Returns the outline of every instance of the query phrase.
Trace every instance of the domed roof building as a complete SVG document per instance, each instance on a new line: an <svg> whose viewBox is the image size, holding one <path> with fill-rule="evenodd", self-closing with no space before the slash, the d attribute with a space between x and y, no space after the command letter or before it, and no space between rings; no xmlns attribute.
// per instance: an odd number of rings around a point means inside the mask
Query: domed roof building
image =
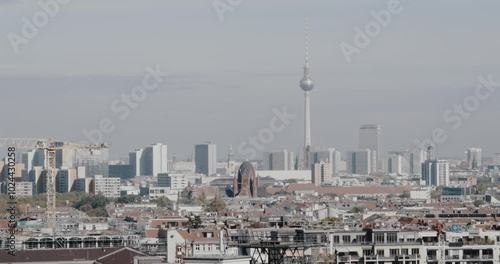
<svg viewBox="0 0 500 264"><path fill-rule="evenodd" d="M257 197L258 179L255 175L255 171L253 166L250 162L246 161L240 165L237 174L234 179L233 186L233 197L240 196L251 197L249 198Z"/></svg>

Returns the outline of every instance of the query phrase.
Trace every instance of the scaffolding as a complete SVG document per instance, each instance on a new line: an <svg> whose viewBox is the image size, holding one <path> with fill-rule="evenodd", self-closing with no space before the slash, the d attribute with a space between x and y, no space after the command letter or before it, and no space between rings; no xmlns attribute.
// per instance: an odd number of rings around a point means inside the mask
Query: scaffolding
<svg viewBox="0 0 500 264"><path fill-rule="evenodd" d="M252 256L252 264L313 264L317 263L316 259L313 252L319 252L318 248L327 247L328 243L326 235L322 234L305 234L303 230L297 229L294 233L280 234L276 231L271 232L271 236L244 236L234 237L230 244L238 247L242 255Z"/></svg>

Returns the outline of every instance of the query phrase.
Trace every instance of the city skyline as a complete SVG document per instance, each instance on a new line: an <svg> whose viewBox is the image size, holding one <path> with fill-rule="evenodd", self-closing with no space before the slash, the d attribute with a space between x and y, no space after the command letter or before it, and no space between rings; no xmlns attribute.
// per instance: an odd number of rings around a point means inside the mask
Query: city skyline
<svg viewBox="0 0 500 264"><path fill-rule="evenodd" d="M327 0L286 0L264 1L226 0L195 1L175 0L84 0L0 0L0 154L0 263L54 263L153 264L168 263L269 264L286 263L319 264L497 264L500 259L500 122L500 36L499 1Z"/></svg>
<svg viewBox="0 0 500 264"><path fill-rule="evenodd" d="M126 157L129 150L155 142L163 142L181 158L191 156L193 144L210 140L220 145L218 156L224 155L228 145L234 145L235 157L246 158L237 149L238 145L267 125L273 114L272 110L285 108L297 117L258 154L276 149L301 150L303 99L296 91L297 79L302 75L303 49L303 19L306 14L310 21L309 31L314 37L309 44L312 50L311 59L314 63L314 78L319 87L311 104L311 136L314 140L314 146L333 147L344 153L357 145L354 132L361 124L378 123L384 130L381 140L386 150L410 148L416 139L421 141L432 136L433 129L442 128L449 138L437 148L440 156L458 156L462 150L472 146L482 147L484 156L491 156L500 149L500 143L494 140L500 129L495 123L499 108L494 94L466 119L462 118L460 127L455 130L455 122L443 121L443 113L474 93L480 76L497 81L499 38L493 33L498 27L493 10L500 4L487 0L481 7L464 1L454 2L447 1L433 6L429 14L429 3L405 3L404 9L362 53L354 55L352 63L347 63L339 47L342 42L351 43L355 33L353 28L364 26L372 10L382 10L387 4L382 1L366 6L354 1L318 2L307 5L307 12L303 12L304 3L289 0L284 7L274 2L260 21L255 15L265 7L258 3L246 3L239 6L221 22L210 4L148 2L148 8L131 3L118 6L102 4L104 14L96 13L91 1L65 7L61 12L69 24L95 15L96 23L87 23L71 31L60 21L53 21L15 55L6 37L0 44L1 70L0 85L5 88L2 104L3 110L15 109L16 119L0 119L10 124L0 128L0 134L6 137L49 137L78 142L86 139L82 131L96 128L102 118L110 117L117 128L103 139L110 145L112 158ZM111 110L111 103L140 83L148 65L170 74L162 85L130 112L125 120ZM165 34L157 34L158 26L187 20L169 10L171 6L200 15L198 20L188 22L187 32L195 34L204 31L199 37L206 43L203 47L190 39L170 39L165 36L183 33L182 29L163 27ZM17 32L21 26L20 11L16 10L16 1L2 2L0 33ZM97 24L113 28L117 25L106 21L107 15L115 17L139 39L149 39L147 50L136 41L130 42L128 32L116 32L111 40ZM125 18L131 11L146 19L136 26L129 25ZM85 49L96 38L114 48ZM38 121L37 114L46 117L51 126L33 127ZM105 53L124 59L112 63L101 59ZM52 94L58 94L58 105L45 104ZM462 30L439 31L449 23ZM460 14L468 14L476 19L465 22ZM434 33L440 31L441 43L434 41ZM230 48L219 46L219 40L232 44ZM406 35L414 36L414 42L405 41ZM427 18L422 22L419 15L425 11ZM71 66L70 59L84 62ZM137 30L152 24L146 31ZM435 25L436 29L428 28L429 23ZM484 39L479 44L473 39ZM287 34L274 34L278 30ZM265 91L265 97L257 95ZM225 133L230 126L231 134ZM340 15L347 12L349 17Z"/></svg>

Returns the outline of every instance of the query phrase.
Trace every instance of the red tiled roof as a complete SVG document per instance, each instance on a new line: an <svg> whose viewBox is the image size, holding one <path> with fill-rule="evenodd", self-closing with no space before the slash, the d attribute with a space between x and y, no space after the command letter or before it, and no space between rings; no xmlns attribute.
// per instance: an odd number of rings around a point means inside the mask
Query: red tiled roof
<svg viewBox="0 0 500 264"><path fill-rule="evenodd" d="M349 195L358 194L362 195L365 194L384 194L389 193L400 194L406 191L411 191L412 187L410 186L344 186L322 187L317 187L313 184L298 184L290 184L284 188L278 188L270 187L266 188L266 192L272 194L277 193L281 191L285 191L287 193L292 193L298 191L316 191L322 194L331 194L329 193Z"/></svg>
<svg viewBox="0 0 500 264"><path fill-rule="evenodd" d="M126 247L99 258L95 261L95 264L134 264L134 257L137 256L148 256L147 254L130 248Z"/></svg>
<svg viewBox="0 0 500 264"><path fill-rule="evenodd" d="M60 249L38 250L16 251L14 256L8 254L8 251L0 251L0 263L34 262L41 263L53 263L57 261L60 262L70 263L76 259L88 261L94 261L103 256L116 251L121 248L107 248L103 249L99 248L90 248L88 249Z"/></svg>

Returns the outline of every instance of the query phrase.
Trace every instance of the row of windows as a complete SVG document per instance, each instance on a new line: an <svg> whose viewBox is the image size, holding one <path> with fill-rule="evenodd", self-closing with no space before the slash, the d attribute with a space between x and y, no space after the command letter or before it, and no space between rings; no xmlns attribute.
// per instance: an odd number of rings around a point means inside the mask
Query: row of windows
<svg viewBox="0 0 500 264"><path fill-rule="evenodd" d="M215 248L215 251L220 251L220 245L216 245L208 244L209 245L201 244L203 245L198 244L196 245L195 246L195 250L198 251L213 251ZM178 245L177 248L177 252L180 253L183 251L183 245Z"/></svg>
<svg viewBox="0 0 500 264"><path fill-rule="evenodd" d="M404 249L390 249L389 252L389 256L409 255L416 255L420 254L420 250L417 248L412 248L411 250L406 248L402 248ZM363 250L363 255L366 256L372 256L373 254L373 250L369 249L365 250ZM376 250L376 254L374 255L383 256L385 255L385 251L381 249L380 250Z"/></svg>
<svg viewBox="0 0 500 264"><path fill-rule="evenodd" d="M398 239L397 233L377 233L375 234L374 235L374 242L377 243L394 243L409 242L413 242L416 240L413 238L406 238L406 241L403 237ZM355 237L350 235L345 235L341 236L333 236L333 243L339 244L341 242L345 244L352 243L360 243L368 241L366 239L366 235L356 235Z"/></svg>

